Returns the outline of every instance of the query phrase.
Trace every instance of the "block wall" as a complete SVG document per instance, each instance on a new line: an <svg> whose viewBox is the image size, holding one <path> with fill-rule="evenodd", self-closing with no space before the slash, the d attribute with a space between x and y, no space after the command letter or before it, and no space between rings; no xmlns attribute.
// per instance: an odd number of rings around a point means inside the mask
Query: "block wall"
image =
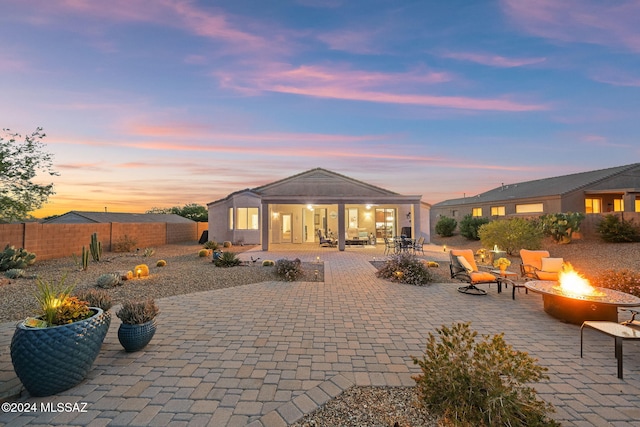
<svg viewBox="0 0 640 427"><path fill-rule="evenodd" d="M184 242L197 242L202 232L207 229L207 223L178 224L168 223L111 223L89 224L55 224L23 223L19 224L0 224L0 251L8 244L36 253L38 261L65 257L81 253L83 245L89 248L91 235L96 232L105 252L111 251L112 243L124 239L125 235L137 242L136 247L140 249Z"/></svg>

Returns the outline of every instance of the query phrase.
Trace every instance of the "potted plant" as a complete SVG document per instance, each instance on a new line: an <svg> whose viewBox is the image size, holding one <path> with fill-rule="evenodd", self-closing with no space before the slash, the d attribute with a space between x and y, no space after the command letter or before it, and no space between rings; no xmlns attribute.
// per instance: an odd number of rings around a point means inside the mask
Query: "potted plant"
<svg viewBox="0 0 640 427"><path fill-rule="evenodd" d="M494 267L498 267L503 275L506 270L511 264L510 260L506 258L502 257L494 261Z"/></svg>
<svg viewBox="0 0 640 427"><path fill-rule="evenodd" d="M155 334L156 328L156 323L155 319L159 311L153 299L151 298L145 300L133 300L125 301L122 306L116 313L117 317L122 321L118 331L118 338L125 351L130 352L134 352L142 349L148 344Z"/></svg>
<svg viewBox="0 0 640 427"><path fill-rule="evenodd" d="M70 295L74 286L65 286L66 274L57 283L37 279L37 299L41 309L41 313L18 323L10 345L11 358L15 373L32 396L49 396L71 388L78 384L86 377L99 353L110 324L110 315L99 307L91 307L88 302Z"/></svg>

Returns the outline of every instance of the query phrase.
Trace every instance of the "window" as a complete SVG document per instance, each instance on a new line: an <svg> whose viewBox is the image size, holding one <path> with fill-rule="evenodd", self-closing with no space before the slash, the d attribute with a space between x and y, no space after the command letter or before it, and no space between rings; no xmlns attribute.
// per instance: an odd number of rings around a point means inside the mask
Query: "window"
<svg viewBox="0 0 640 427"><path fill-rule="evenodd" d="M525 213L539 213L544 211L542 203L536 203L534 204L526 204L516 205L516 213L520 214Z"/></svg>
<svg viewBox="0 0 640 427"><path fill-rule="evenodd" d="M240 230L247 230L245 229L255 230L259 229L258 208L236 208L235 223L235 229ZM234 208L230 208L230 212L229 221L230 229L233 229L234 224L233 209Z"/></svg>
<svg viewBox="0 0 640 427"><path fill-rule="evenodd" d="M590 213L602 213L602 203L601 199L593 198L586 198L585 201L585 213L589 214Z"/></svg>
<svg viewBox="0 0 640 427"><path fill-rule="evenodd" d="M614 212L623 212L624 210L624 203L623 199L614 199Z"/></svg>
<svg viewBox="0 0 640 427"><path fill-rule="evenodd" d="M358 217L358 208L348 208L347 210L348 224L348 228L358 228L358 222L359 224Z"/></svg>
<svg viewBox="0 0 640 427"><path fill-rule="evenodd" d="M505 216L505 206L492 206L491 209L491 216Z"/></svg>
<svg viewBox="0 0 640 427"><path fill-rule="evenodd" d="M635 202L635 212L640 212L640 200L636 199Z"/></svg>
<svg viewBox="0 0 640 427"><path fill-rule="evenodd" d="M472 211L472 216L475 217L482 217L482 209L481 207L479 208L473 208Z"/></svg>

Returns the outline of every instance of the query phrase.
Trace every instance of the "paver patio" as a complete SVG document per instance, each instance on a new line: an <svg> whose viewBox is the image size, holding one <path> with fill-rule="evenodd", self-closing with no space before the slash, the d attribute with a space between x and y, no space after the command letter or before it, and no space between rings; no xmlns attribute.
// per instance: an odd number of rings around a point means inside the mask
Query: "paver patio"
<svg viewBox="0 0 640 427"><path fill-rule="evenodd" d="M279 245L267 255L253 250L242 255L274 259L298 257L310 263L320 256L325 268L325 282L268 282L168 298L157 300L161 311L156 335L144 352L124 353L117 339L118 320L115 316L101 352L88 379L75 388L48 398L20 397L19 402L87 402L87 412L18 414L0 413L0 423L10 426L36 424L64 425L287 426L352 385L415 385L410 375L418 373L409 356L422 354L428 333L441 325L471 320L472 328L484 334L505 333L505 340L519 350L527 351L549 369L550 381L535 385L541 397L557 406L555 417L566 426L640 426L640 343L625 342L624 380L617 379L612 339L586 330L585 358L579 358L579 326L563 323L544 314L540 295L520 293L512 300L510 291L498 294L494 284L486 297L458 294L455 284L434 284L423 287L394 284L376 278L370 260L382 257L382 248L351 248L344 251L308 245ZM15 322L0 325L0 377L6 390L13 376L8 349ZM426 259L447 260L447 254L439 247L427 247Z"/></svg>

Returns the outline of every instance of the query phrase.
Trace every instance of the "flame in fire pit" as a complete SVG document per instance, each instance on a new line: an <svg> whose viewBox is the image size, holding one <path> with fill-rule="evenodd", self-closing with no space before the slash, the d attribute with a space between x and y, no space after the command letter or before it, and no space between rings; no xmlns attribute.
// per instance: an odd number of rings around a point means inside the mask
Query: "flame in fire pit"
<svg viewBox="0 0 640 427"><path fill-rule="evenodd" d="M605 294L594 287L590 284L589 280L574 270L570 263L566 263L564 269L559 274L559 285L553 288L560 290L564 295L587 296L604 296Z"/></svg>

